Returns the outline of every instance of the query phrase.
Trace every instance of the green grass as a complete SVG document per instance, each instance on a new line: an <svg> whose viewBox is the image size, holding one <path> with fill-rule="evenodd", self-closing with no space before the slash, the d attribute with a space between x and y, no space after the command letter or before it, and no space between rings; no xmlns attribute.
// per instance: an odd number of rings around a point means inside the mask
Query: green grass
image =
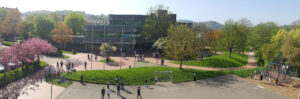
<svg viewBox="0 0 300 99"><path fill-rule="evenodd" d="M82 81L89 83L106 84L106 80L110 80L110 84L115 84L115 77L117 77L118 76L120 80L124 79L125 83L128 85L142 85L144 81L144 80L148 80L150 84L154 84L153 79L154 81L154 72L157 71L173 71L173 83L179 83L183 82L192 81L193 79L193 73L196 73L197 77L198 80L202 79L215 77L227 74L234 74L243 77L249 76L251 72L252 72L257 69L261 69L259 68L249 69L247 74L246 70L242 70L222 71L205 71L199 70L187 69L179 70L178 68L168 67L139 67L137 68L118 70L99 70L85 71L81 71L73 72L68 74L64 73L61 75L66 75L66 78L70 79L74 81L80 81L80 78L81 74L84 78L84 80Z"/></svg>
<svg viewBox="0 0 300 99"><path fill-rule="evenodd" d="M76 52L74 53L71 51L60 50L62 51L62 53L68 54L72 54L76 55L77 53Z"/></svg>
<svg viewBox="0 0 300 99"><path fill-rule="evenodd" d="M3 41L2 44L8 46L10 46L14 44L14 42L8 41Z"/></svg>
<svg viewBox="0 0 300 99"><path fill-rule="evenodd" d="M0 73L0 88L10 83L18 80L24 77L25 76L32 74L39 70L44 68L45 67L49 65L46 62L40 61L39 65L37 66L36 62L32 63L34 65L28 66L26 66L26 69L25 67L23 72L21 67L20 67L13 70L11 70L7 72L6 73L6 80L4 80L4 73Z"/></svg>
<svg viewBox="0 0 300 99"><path fill-rule="evenodd" d="M114 60L109 58L108 62L110 63L115 62L117 61ZM99 60L101 61L99 62L106 63L106 59L101 59L103 60Z"/></svg>
<svg viewBox="0 0 300 99"><path fill-rule="evenodd" d="M236 53L232 53L232 56L230 60L229 53L230 52L225 52L225 54L223 55L214 55L210 57L208 57L201 61L197 60L185 61L182 62L183 65L200 66L205 67L212 67L223 68L238 67L245 66L248 62L248 57L247 55L243 55ZM171 63L180 64L180 62L178 61L176 61Z"/></svg>

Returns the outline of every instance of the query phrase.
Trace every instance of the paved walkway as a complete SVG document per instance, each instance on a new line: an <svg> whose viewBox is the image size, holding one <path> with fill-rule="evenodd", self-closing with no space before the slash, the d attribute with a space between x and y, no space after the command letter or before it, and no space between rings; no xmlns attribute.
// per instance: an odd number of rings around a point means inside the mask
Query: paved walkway
<svg viewBox="0 0 300 99"><path fill-rule="evenodd" d="M247 52L248 58L248 64L245 66L240 67L224 68L218 68L208 67L192 66L186 65L182 65L182 68L196 69L199 70L216 71L232 70L248 69L257 67L256 61L255 54L254 52L249 52L248 54ZM166 67L167 66L175 67L179 68L179 64L170 63L173 61L167 60L165 62ZM156 59L152 58L146 58L146 61L150 61L151 62L156 63Z"/></svg>
<svg viewBox="0 0 300 99"><path fill-rule="evenodd" d="M19 94L18 99L45 99L46 97L49 98L51 97L51 84L47 83L45 80L45 70L47 69L42 69L44 70L40 70L33 74L27 76L19 80L9 84L5 87L0 89L0 99L5 96L8 96L13 93L18 94ZM53 92L52 96L55 97L62 92L65 88L58 86L53 86L52 88ZM56 58L53 58L45 57L41 59L46 62L50 65L52 65L56 64L56 61L60 59Z"/></svg>
<svg viewBox="0 0 300 99"><path fill-rule="evenodd" d="M232 75L227 75L218 77L202 80L195 82L190 82L175 84L167 82L163 83L159 83L158 85L151 85L147 87L141 85L141 92L143 99L288 99L287 97L277 93L271 91L267 89L261 88L255 84L242 79L236 76ZM106 90L106 85L92 84L87 83L83 84L79 83L80 82L76 82L72 84L72 85L59 95L56 99L101 99L101 93L100 91L104 86ZM111 85L112 94L111 95L111 99L135 99L137 95L136 90L138 86L125 86L126 90L121 90L121 97L116 94L117 91L115 86ZM107 99L107 95L105 95L105 99Z"/></svg>
<svg viewBox="0 0 300 99"><path fill-rule="evenodd" d="M79 62L79 64L75 66L75 69L78 70L85 70L84 66L83 65L84 62L87 62L87 70L115 70L119 69L129 68L130 64L133 68L134 65L135 59L134 57L128 57L121 59L121 57L110 57L116 61L115 63L107 64L106 64L99 62L101 60L105 58L97 56L97 60L96 61L93 55L93 60L88 60L87 55L89 54L85 53L79 53L75 55L69 54L64 54L70 56L69 60L75 60ZM197 66L192 66L184 65L181 67L185 68L201 70L216 71L233 70L246 69L253 68L257 67L254 52L249 52L248 55L248 64L245 66L240 67L224 68L203 67ZM170 60L166 60L165 63L166 66L174 67L179 68L179 64L170 63L172 62ZM145 61L155 64L157 60L156 58L149 57L145 57ZM160 59L159 58L158 63L160 63ZM65 70L65 67L64 68Z"/></svg>

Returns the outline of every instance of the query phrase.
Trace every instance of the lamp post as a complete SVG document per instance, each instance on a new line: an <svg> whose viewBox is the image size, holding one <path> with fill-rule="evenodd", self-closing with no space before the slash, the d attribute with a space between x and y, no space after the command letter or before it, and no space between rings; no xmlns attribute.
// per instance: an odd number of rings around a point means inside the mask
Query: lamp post
<svg viewBox="0 0 300 99"><path fill-rule="evenodd" d="M121 56L120 69L121 70L122 61L123 57L123 24L122 27L122 32L121 45Z"/></svg>
<svg viewBox="0 0 300 99"><path fill-rule="evenodd" d="M94 32L93 28L94 29L93 27L94 23L92 23L92 52L93 54L94 46L94 41L93 36ZM93 65L92 60L91 58L90 62L91 60L91 70L92 68L92 63ZM92 55L92 54L91 53L91 55Z"/></svg>

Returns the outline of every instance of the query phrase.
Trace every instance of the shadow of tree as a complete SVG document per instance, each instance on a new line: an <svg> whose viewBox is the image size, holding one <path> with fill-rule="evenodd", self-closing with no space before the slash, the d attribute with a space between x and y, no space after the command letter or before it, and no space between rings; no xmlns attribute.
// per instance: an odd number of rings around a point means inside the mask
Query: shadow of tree
<svg viewBox="0 0 300 99"><path fill-rule="evenodd" d="M53 68L53 66L49 66L32 74L26 76L16 81L11 83L0 89L0 99L7 97L13 93L18 95L16 96L19 96L21 94L28 94L27 90L35 90L39 87L41 87L37 84L41 82L45 79L45 73L49 71L49 69L48 69L49 67ZM25 88L26 88L26 90L22 90ZM51 70L56 70L54 69L50 69ZM54 72L52 71L50 71L50 72Z"/></svg>
<svg viewBox="0 0 300 99"><path fill-rule="evenodd" d="M208 86L222 88L226 87L224 88L229 88L228 84L229 86L229 84L233 84L237 82L239 78L236 76L230 74L228 75L220 76L218 77L205 79L201 82L197 82L203 84L204 84Z"/></svg>

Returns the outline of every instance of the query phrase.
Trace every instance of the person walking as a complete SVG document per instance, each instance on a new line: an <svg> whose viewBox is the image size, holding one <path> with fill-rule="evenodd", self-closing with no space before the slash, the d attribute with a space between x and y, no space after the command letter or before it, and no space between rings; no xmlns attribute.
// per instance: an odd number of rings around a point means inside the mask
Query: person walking
<svg viewBox="0 0 300 99"><path fill-rule="evenodd" d="M57 60L57 69L59 69L59 62Z"/></svg>
<svg viewBox="0 0 300 99"><path fill-rule="evenodd" d="M110 99L110 97L111 91L108 87L107 92L108 99Z"/></svg>
<svg viewBox="0 0 300 99"><path fill-rule="evenodd" d="M120 85L117 85L117 95L121 96L120 95Z"/></svg>
<svg viewBox="0 0 300 99"><path fill-rule="evenodd" d="M257 70L255 70L254 73L255 79L257 79Z"/></svg>
<svg viewBox="0 0 300 99"><path fill-rule="evenodd" d="M87 70L87 66L86 68L87 65L87 62L85 60L84 66L85 70Z"/></svg>
<svg viewBox="0 0 300 99"><path fill-rule="evenodd" d="M101 95L102 97L100 98L104 99L105 93L105 88L103 87L101 91Z"/></svg>
<svg viewBox="0 0 300 99"><path fill-rule="evenodd" d="M138 87L137 92L137 99L140 97L140 99L142 99L141 93L141 89L142 88Z"/></svg>
<svg viewBox="0 0 300 99"><path fill-rule="evenodd" d="M196 75L197 74L193 73L193 80L196 81Z"/></svg>
<svg viewBox="0 0 300 99"><path fill-rule="evenodd" d="M95 60L97 60L97 55L95 55Z"/></svg>
<svg viewBox="0 0 300 99"><path fill-rule="evenodd" d="M110 86L109 80L106 81L107 87L109 90L109 84Z"/></svg>
<svg viewBox="0 0 300 99"><path fill-rule="evenodd" d="M148 80L145 80L145 83L144 83L147 88L148 86Z"/></svg>
<svg viewBox="0 0 300 99"><path fill-rule="evenodd" d="M263 78L263 74L260 74L260 82L262 85Z"/></svg>
<svg viewBox="0 0 300 99"><path fill-rule="evenodd" d="M118 75L116 78L115 84L116 82L116 86L118 86L119 82Z"/></svg>
<svg viewBox="0 0 300 99"><path fill-rule="evenodd" d="M164 59L161 59L161 66L164 66Z"/></svg>
<svg viewBox="0 0 300 99"><path fill-rule="evenodd" d="M90 56L88 52L87 58L88 56L88 60L90 60Z"/></svg>
<svg viewBox="0 0 300 99"><path fill-rule="evenodd" d="M251 76L250 78L252 81L253 77L253 73L251 71Z"/></svg>
<svg viewBox="0 0 300 99"><path fill-rule="evenodd" d="M158 76L156 74L154 80L156 85L157 81L158 83Z"/></svg>
<svg viewBox="0 0 300 99"><path fill-rule="evenodd" d="M62 60L60 64L60 65L62 69L63 64Z"/></svg>
<svg viewBox="0 0 300 99"><path fill-rule="evenodd" d="M123 89L125 89L124 84L125 86L125 83L124 78L121 83L122 90Z"/></svg>

